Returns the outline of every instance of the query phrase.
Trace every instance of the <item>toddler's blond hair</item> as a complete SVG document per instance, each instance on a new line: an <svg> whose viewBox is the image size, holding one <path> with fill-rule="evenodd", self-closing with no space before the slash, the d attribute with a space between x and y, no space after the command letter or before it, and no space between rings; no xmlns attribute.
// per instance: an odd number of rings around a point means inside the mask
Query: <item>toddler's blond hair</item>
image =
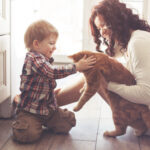
<svg viewBox="0 0 150 150"><path fill-rule="evenodd" d="M38 21L37 21L31 24L27 29L24 36L24 42L27 49L29 50L33 47L32 46L34 40L38 40L40 42L42 41L49 36L54 35L57 37L58 37L58 32L56 28L51 24L48 22L44 20L40 20Z"/></svg>

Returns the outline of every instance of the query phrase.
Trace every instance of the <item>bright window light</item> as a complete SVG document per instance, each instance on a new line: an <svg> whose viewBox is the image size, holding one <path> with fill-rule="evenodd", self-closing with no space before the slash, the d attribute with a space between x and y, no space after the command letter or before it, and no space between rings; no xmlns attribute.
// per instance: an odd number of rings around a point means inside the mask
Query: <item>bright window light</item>
<svg viewBox="0 0 150 150"><path fill-rule="evenodd" d="M25 48L24 47L24 40L23 40L26 29L32 22L37 20L40 19L44 19L48 21L56 27L59 33L59 37L56 45L57 51L56 49L55 54L62 54L67 55L82 50L82 38L83 34L82 30L83 22L83 0L26 0L22 1L18 0L13 0L15 1L12 1L11 15L12 19L12 34L14 41L13 40L14 45L13 46L19 49ZM22 53L18 51L18 56L22 55Z"/></svg>

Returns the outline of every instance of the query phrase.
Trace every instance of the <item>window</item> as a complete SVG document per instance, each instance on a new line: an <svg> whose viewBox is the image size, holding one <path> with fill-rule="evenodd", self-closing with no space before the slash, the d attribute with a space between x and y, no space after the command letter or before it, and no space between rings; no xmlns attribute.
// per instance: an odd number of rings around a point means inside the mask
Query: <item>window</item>
<svg viewBox="0 0 150 150"><path fill-rule="evenodd" d="M137 14L142 18L143 18L143 10L144 0L121 0L121 2L123 2L127 4L127 7L132 8L133 12Z"/></svg>
<svg viewBox="0 0 150 150"><path fill-rule="evenodd" d="M45 19L55 26L59 32L59 36L56 47L58 49L54 52L57 54L68 54L79 51L82 49L82 35L83 15L83 0L25 0L23 1L16 0L12 1L12 7L11 11L12 15L12 30L13 32L17 31L19 34L18 38L17 35L13 34L18 40L22 39L22 42L20 44L24 45L23 40L24 33L29 24L36 20L41 19Z"/></svg>
<svg viewBox="0 0 150 150"><path fill-rule="evenodd" d="M13 49L15 49L17 57L21 57L24 56L23 50L25 53L26 51L24 45L24 33L29 24L36 20L41 19L45 19L52 23L58 30L59 34L59 36L56 47L57 49L55 52L56 55L60 55L59 59L61 59L64 57L61 55L68 55L72 53L74 53L81 50L85 47L87 48L85 49L93 49L89 46L93 44L93 39L91 43L89 41L91 40L88 40L90 36L88 33L88 21L90 13L90 8L92 7L91 3L95 3L92 0L92 2L88 0L87 1L81 0L22 0L24 1L17 0L13 0L11 3L11 25ZM143 2L148 1L146 0L119 0L126 3L128 7L133 8L136 13L140 14L141 18L143 15ZM96 2L99 0L93 0Z"/></svg>
<svg viewBox="0 0 150 150"><path fill-rule="evenodd" d="M144 4L145 0L119 0L122 2L126 3L126 5L127 7L132 9L133 11L133 13L137 14L141 17L139 18L144 18L144 11L143 10L144 6L145 2ZM125 61L123 57L121 58L117 58L119 62L120 61L121 63L125 63Z"/></svg>
<svg viewBox="0 0 150 150"><path fill-rule="evenodd" d="M47 20L53 24L58 30L59 34L59 37L56 45L57 51L56 49L55 54L68 54L79 51L82 49L82 35L83 15L83 0L45 0L41 0L41 3L39 9L39 17Z"/></svg>

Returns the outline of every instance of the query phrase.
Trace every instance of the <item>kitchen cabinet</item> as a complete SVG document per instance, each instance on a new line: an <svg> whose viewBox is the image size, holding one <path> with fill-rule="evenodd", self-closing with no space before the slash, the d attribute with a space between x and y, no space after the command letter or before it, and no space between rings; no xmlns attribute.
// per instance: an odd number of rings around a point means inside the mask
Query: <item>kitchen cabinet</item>
<svg viewBox="0 0 150 150"><path fill-rule="evenodd" d="M2 35L4 36L0 36L0 103L6 99L10 96L10 35Z"/></svg>

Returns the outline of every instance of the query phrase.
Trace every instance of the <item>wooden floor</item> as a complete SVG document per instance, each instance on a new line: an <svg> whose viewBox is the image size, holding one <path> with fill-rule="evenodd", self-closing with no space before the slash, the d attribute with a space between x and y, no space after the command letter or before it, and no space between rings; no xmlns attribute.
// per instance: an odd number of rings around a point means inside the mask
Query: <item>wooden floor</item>
<svg viewBox="0 0 150 150"><path fill-rule="evenodd" d="M126 134L122 136L115 138L104 137L103 135L104 131L113 129L114 128L113 123L111 116L111 111L107 104L104 102L98 94L96 94L84 107L82 110L76 113L77 124L76 127L72 128L72 129L68 135L58 135L52 134L49 132L45 130L41 138L38 142L31 144L25 144L25 145L17 143L13 141L11 135L12 133L11 128L11 124L12 120L10 119L0 119L0 150L150 150L150 137L148 136L144 136L139 138L134 135L133 133L133 129L129 127ZM75 104L76 103L66 106L69 110L73 110L72 109Z"/></svg>

